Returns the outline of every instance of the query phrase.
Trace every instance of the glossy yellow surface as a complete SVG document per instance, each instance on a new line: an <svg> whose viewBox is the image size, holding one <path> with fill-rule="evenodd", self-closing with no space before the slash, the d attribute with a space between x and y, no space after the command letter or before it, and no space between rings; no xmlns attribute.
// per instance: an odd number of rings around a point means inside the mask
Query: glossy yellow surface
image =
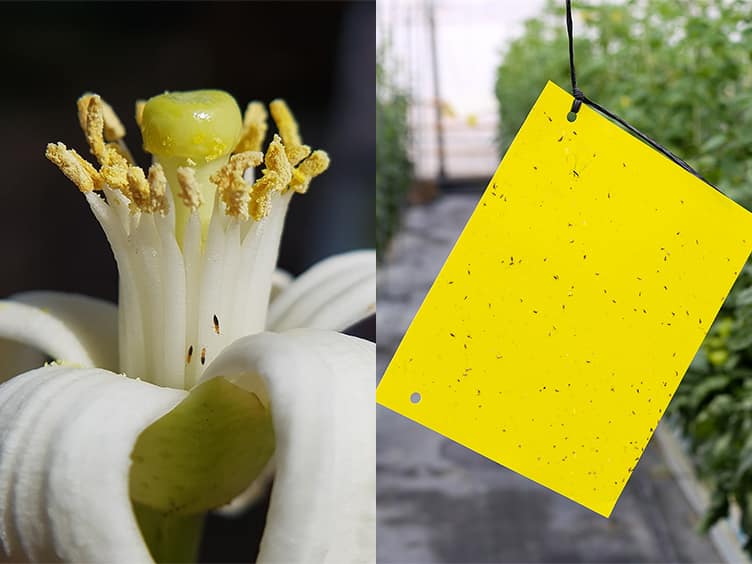
<svg viewBox="0 0 752 564"><path fill-rule="evenodd" d="M752 214L584 105L573 123L566 120L573 97L550 82L539 98L490 183L412 323L378 388L377 402L607 517L610 513L681 380L752 248Z"/></svg>
<svg viewBox="0 0 752 564"><path fill-rule="evenodd" d="M186 92L167 92L149 99L144 106L140 125L144 142L144 149L154 155L161 157L191 159L198 165L212 161L231 152L239 141L242 129L242 119L239 107L233 97L224 91L214 90L199 90Z"/></svg>

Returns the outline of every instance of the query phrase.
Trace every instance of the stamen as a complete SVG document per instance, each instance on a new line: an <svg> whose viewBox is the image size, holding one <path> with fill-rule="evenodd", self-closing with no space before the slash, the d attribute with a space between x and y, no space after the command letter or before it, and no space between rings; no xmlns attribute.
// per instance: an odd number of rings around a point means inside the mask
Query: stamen
<svg viewBox="0 0 752 564"><path fill-rule="evenodd" d="M315 150L312 155L301 163L300 166L293 171L293 177L290 184L290 188L301 194L307 192L311 181L315 177L321 174L328 169L330 162L328 154L324 151L320 150Z"/></svg>
<svg viewBox="0 0 752 564"><path fill-rule="evenodd" d="M148 183L149 181L151 199L150 204L150 211L154 212L158 212L165 216L169 210L169 205L166 193L167 189L167 181L162 166L156 162L149 168Z"/></svg>
<svg viewBox="0 0 752 564"><path fill-rule="evenodd" d="M105 140L109 142L107 146L112 146L127 160L129 164L135 164L135 160L127 146L124 140L127 131L114 110L107 102L100 98L102 104L104 123L103 135Z"/></svg>
<svg viewBox="0 0 752 564"><path fill-rule="evenodd" d="M104 127L104 116L103 105L100 97L95 94L85 94L79 98L77 103L79 120L92 154L95 156L102 166L107 165L109 160L106 149L103 135Z"/></svg>
<svg viewBox="0 0 752 564"><path fill-rule="evenodd" d="M141 127L143 118L143 113L146 102L145 100L137 100L135 104L135 119L138 126Z"/></svg>
<svg viewBox="0 0 752 564"><path fill-rule="evenodd" d="M263 141L266 135L268 126L267 123L268 115L262 103L256 101L249 103L244 114L243 125L243 129L240 140L234 151L236 153L248 151L261 151Z"/></svg>
<svg viewBox="0 0 752 564"><path fill-rule="evenodd" d="M118 120L111 108L104 103L99 95L93 94L85 94L77 101L79 120L91 152L97 159L101 166L100 173L106 183L112 187L120 190L131 199L131 188L139 183L136 172L130 172L131 179L129 179L130 155L124 145L120 145L119 141L105 144L104 134L107 120L110 121L111 134L116 137ZM110 118L105 118L107 111L105 107L109 108ZM112 115L116 122L112 123Z"/></svg>
<svg viewBox="0 0 752 564"><path fill-rule="evenodd" d="M269 146L265 156L265 163L266 167L262 172L262 176L252 185L249 206L249 214L256 220L260 220L268 215L270 208L271 191L283 192L292 179L292 168L279 135L275 135L273 141Z"/></svg>
<svg viewBox="0 0 752 564"><path fill-rule="evenodd" d="M276 99L270 103L270 110L273 118L283 140L284 140L286 153L291 165L296 166L299 162L310 154L311 150L309 146L302 144L302 140L300 135L298 125L286 102L280 99Z"/></svg>
<svg viewBox="0 0 752 564"><path fill-rule="evenodd" d="M193 350L193 345L190 345L187 352L186 359L186 364L190 364L192 358Z"/></svg>
<svg viewBox="0 0 752 564"><path fill-rule="evenodd" d="M111 106L103 100L101 100L103 109L104 129L104 139L109 142L115 142L120 140L125 137L126 131L124 126Z"/></svg>
<svg viewBox="0 0 752 564"><path fill-rule="evenodd" d="M105 156L99 161L102 165L100 171L106 182L112 187L123 191L125 195L132 199L129 189L128 172L130 166L127 159L120 153L116 145L108 144L105 148Z"/></svg>
<svg viewBox="0 0 752 564"><path fill-rule="evenodd" d="M190 167L177 167L177 178L180 189L178 195L184 203L186 207L194 211L198 210L202 204L203 200L196 177L195 169Z"/></svg>
<svg viewBox="0 0 752 564"><path fill-rule="evenodd" d="M67 177L78 187L81 192L89 192L101 189L104 183L102 177L99 173L89 162L84 159L73 149L69 149L62 143L52 144L51 142L47 147L45 155L47 159L57 166L63 173Z"/></svg>
<svg viewBox="0 0 752 564"><path fill-rule="evenodd" d="M130 198L132 202L132 212L141 211L145 211L149 208L150 202L150 191L149 184L141 168L132 166L127 169L126 176L128 184Z"/></svg>
<svg viewBox="0 0 752 564"><path fill-rule="evenodd" d="M248 206L251 188L245 181L243 177L245 171L249 168L259 166L263 161L263 153L254 151L246 151L232 156L227 164L210 177L210 181L216 185L221 198L225 205L227 215L240 218L245 220L249 218Z"/></svg>

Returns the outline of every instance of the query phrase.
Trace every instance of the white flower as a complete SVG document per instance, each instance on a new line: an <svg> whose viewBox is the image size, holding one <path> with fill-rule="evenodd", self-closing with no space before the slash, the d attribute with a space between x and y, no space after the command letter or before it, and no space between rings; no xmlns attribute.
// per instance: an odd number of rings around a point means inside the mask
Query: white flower
<svg viewBox="0 0 752 564"><path fill-rule="evenodd" d="M263 155L260 150L266 130L266 112L259 103L250 103L243 122L235 101L217 90L159 95L138 108L145 146L156 160L147 173L135 166L122 140L124 131L111 109L95 94L79 99L79 119L99 169L60 143L48 146L47 156L80 188L111 244L120 274L119 307L88 297L50 292L28 292L0 302L0 337L37 349L57 361L6 380L0 387L0 552L5 560L139 562L193 557L203 514L236 498L258 477L274 450L277 470L258 562L375 562L375 427L373 394L375 355L374 344L336 332L373 313L375 304L375 256L373 251L356 251L325 259L295 280L275 269L284 218L292 193L306 191L311 179L329 166L326 154L303 145L294 119L282 100L269 105L279 131ZM22 349L2 345L4 366L13 366ZM266 165L255 182L253 166Z"/></svg>

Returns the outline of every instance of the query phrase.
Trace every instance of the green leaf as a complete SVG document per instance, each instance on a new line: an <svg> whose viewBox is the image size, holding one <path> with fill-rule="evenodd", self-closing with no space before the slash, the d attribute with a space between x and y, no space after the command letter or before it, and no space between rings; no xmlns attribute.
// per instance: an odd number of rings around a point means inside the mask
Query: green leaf
<svg viewBox="0 0 752 564"><path fill-rule="evenodd" d="M748 287L738 293L736 296L735 302L737 307L746 306L752 304L752 287Z"/></svg>
<svg viewBox="0 0 752 564"><path fill-rule="evenodd" d="M699 410L702 404L708 400L716 392L723 390L728 387L733 378L727 374L716 374L705 379L691 391L691 396L689 402L693 409Z"/></svg>
<svg viewBox="0 0 752 564"><path fill-rule="evenodd" d="M727 141L725 135L721 134L717 134L708 139L702 146L702 151L711 152L716 150L723 146Z"/></svg>
<svg viewBox="0 0 752 564"><path fill-rule="evenodd" d="M272 455L274 448L274 436L270 412L261 403L256 395L232 384L223 378L214 378L196 387L178 406L144 430L137 441L131 456L130 495L134 502L168 515L191 515L224 505L245 489L259 473Z"/></svg>
<svg viewBox="0 0 752 564"><path fill-rule="evenodd" d="M699 525L700 531L707 533L712 526L718 521L728 515L729 509L729 502L725 491L721 490L716 490L712 495L711 500L711 504Z"/></svg>
<svg viewBox="0 0 752 564"><path fill-rule="evenodd" d="M752 330L746 330L745 331L743 326L742 330L737 331L728 338L727 345L730 351L739 351L748 348L752 343ZM749 326L752 329L752 323L744 324Z"/></svg>

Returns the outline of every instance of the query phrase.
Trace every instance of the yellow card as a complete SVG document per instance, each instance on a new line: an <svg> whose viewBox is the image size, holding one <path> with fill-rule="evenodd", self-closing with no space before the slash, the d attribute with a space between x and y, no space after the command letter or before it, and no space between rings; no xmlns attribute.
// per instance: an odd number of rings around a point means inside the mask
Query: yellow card
<svg viewBox="0 0 752 564"><path fill-rule="evenodd" d="M567 120L573 97L550 82L535 104L495 174L402 341L377 390L377 402L601 514L608 517L690 363L752 249L752 214L583 104L574 123Z"/></svg>

